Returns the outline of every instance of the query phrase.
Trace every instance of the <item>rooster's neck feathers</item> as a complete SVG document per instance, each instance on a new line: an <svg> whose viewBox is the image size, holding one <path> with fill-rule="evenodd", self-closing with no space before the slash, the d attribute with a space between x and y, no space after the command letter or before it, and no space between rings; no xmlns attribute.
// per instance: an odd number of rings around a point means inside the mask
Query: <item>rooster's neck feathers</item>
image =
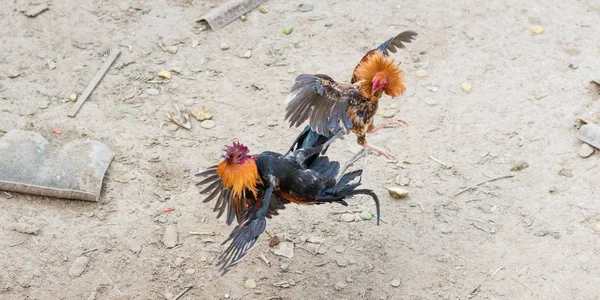
<svg viewBox="0 0 600 300"><path fill-rule="evenodd" d="M256 198L258 191L256 185L263 182L262 181L259 175L256 163L254 157L249 156L242 162L237 163L231 160L224 160L217 166L217 173L220 177L222 179L224 188L231 188L235 199L241 199L251 195L246 195L247 190Z"/></svg>
<svg viewBox="0 0 600 300"><path fill-rule="evenodd" d="M368 59L362 62L357 68L355 73L359 81L362 81L360 89L363 96L370 98L374 97L378 99L382 93L378 91L374 93L372 90L373 77L380 72L380 76L387 80L388 86L382 90L384 93L392 97L400 96L405 91L404 78L404 74L395 63L393 59L386 58L382 53L375 51Z"/></svg>

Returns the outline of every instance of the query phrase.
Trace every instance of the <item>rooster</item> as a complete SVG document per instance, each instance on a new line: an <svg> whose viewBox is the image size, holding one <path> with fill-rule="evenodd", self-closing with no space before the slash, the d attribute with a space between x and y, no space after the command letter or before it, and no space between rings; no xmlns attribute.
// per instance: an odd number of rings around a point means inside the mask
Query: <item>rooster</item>
<svg viewBox="0 0 600 300"><path fill-rule="evenodd" d="M219 257L217 265L221 266L220 271L224 274L235 264L241 260L266 228L266 219L278 214L278 210L283 209L290 202L307 205L329 203L339 203L347 206L345 199L350 196L363 194L371 196L375 201L378 225L380 218L379 201L377 195L370 189L358 189L362 169L346 173L346 169L359 157L360 153L349 159L342 168L338 162L329 161L328 157L321 155L335 137L315 147L297 149L284 155L278 153L267 151L257 155L250 155L247 147L240 143L234 142L232 146L226 146L224 158L220 163L196 175L205 179L195 185L199 186L209 184L201 193L210 192L203 202L218 199L213 210L218 211L217 219L226 212L226 222L230 225L235 219L238 224L224 243L232 242Z"/></svg>
<svg viewBox="0 0 600 300"><path fill-rule="evenodd" d="M377 111L379 98L384 94L394 97L402 95L405 90L404 79L404 74L394 60L389 58L389 52L394 53L399 49L405 48L404 43L410 43L418 34L412 31L405 31L386 41L375 49L369 51L355 68L350 83L337 82L327 75L321 74L312 75L304 74L298 76L286 100L286 120L290 121L290 126L298 126L308 120L309 124L300 135L297 141L305 142L300 144L295 143L291 149L319 144L325 141L340 131L346 132L350 130L356 134L358 144L381 154L390 159L394 159L391 154L376 146L367 142L366 133L373 133L387 126L407 124L403 119L393 119L378 126L374 126L374 118Z"/></svg>

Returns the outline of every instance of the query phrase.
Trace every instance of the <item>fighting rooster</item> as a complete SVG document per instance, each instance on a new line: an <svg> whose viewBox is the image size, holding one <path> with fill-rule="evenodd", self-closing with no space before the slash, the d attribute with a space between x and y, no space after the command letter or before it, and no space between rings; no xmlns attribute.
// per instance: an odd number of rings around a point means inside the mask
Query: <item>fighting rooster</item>
<svg viewBox="0 0 600 300"><path fill-rule="evenodd" d="M290 121L290 126L299 126L308 119L309 124L300 135L291 150L296 146L300 148L321 143L341 131L346 132L350 130L356 134L358 144L382 154L390 160L394 157L390 154L376 146L367 142L366 133L373 133L389 125L396 124L406 124L405 120L395 119L375 127L373 123L378 106L378 101L384 93L392 97L400 96L405 90L403 73L393 59L389 59L389 52L394 53L399 49L405 48L404 43L410 43L418 34L412 31L405 31L386 41L375 49L369 51L355 68L350 83L337 82L327 75L322 74L310 75L304 74L297 77L289 95L286 99L286 120Z"/></svg>
<svg viewBox="0 0 600 300"><path fill-rule="evenodd" d="M298 149L284 155L267 151L257 155L250 155L247 147L239 143L226 147L224 158L220 163L195 176L208 177L197 184L197 186L209 184L201 193L210 192L204 203L217 198L214 210L219 212L217 218L226 211L226 223L231 224L235 218L238 224L224 243L232 242L218 259L223 275L232 266L241 260L256 241L258 237L266 228L266 219L278 214L277 210L282 209L287 203L308 204L339 203L347 206L345 199L350 196L362 194L371 196L375 200L377 215L377 224L379 224L380 207L377 195L370 189L358 189L362 169L346 173L346 169L356 160L361 153L354 156L341 168L339 162L329 161L328 157L321 155L335 137L315 147ZM351 182L358 178L356 182Z"/></svg>

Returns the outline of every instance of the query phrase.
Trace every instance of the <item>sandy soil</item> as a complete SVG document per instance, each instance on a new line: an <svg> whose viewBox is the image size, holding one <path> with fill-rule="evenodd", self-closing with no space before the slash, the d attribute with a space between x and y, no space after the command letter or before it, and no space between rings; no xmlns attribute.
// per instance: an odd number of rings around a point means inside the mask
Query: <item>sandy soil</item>
<svg viewBox="0 0 600 300"><path fill-rule="evenodd" d="M575 115L600 116L600 94L589 82L600 69L600 5L591 1L360 1L314 1L314 11L305 13L295 10L299 2L268 1L268 12L250 11L245 22L239 20L218 31L200 31L194 21L219 1L149 0L136 10L137 1L50 1L50 9L31 19L19 11L28 1L7 1L0 10L0 135L13 128L37 131L55 143L86 137L105 142L117 153L105 179L102 197L98 204L0 192L0 299L167 299L191 286L184 299L264 299L598 299L600 206L597 176L599 156L580 158ZM406 73L408 91L403 97L381 99L380 108L408 120L409 127L387 129L371 136L369 141L387 148L399 159L396 164L372 154L355 166L365 168L364 185L375 190L382 199L382 224L377 227L374 221L341 222L339 212L375 211L371 200L363 196L350 201L352 206L289 207L267 225L270 232L286 236L296 243L293 259L274 255L263 236L245 260L222 278L211 263L222 249L220 245L232 229L216 218L211 205L202 203L192 174L218 161L223 145L237 138L255 152L267 150L285 151L299 130L285 125L283 99L298 73L325 73L339 80L347 79L363 54L389 37L408 29L419 32L418 40L395 55ZM163 117L174 103L182 104L191 98L196 106L205 105L214 114L215 128L205 130L193 119L191 131L177 129ZM68 118L69 94L82 92L105 59L102 54L112 46L123 53L76 117ZM330 156L343 161L357 149L353 135L332 145ZM182 69L169 82L155 84L134 79L175 67ZM392 199L384 188L396 185L396 179L409 178L407 199ZM167 226L174 226L179 234L178 246L168 249L162 244L163 234ZM8 229L16 221L42 228L36 236ZM89 259L82 275L68 275L75 261L81 255ZM515 177L490 182L454 197L457 192L480 181L510 174ZM215 231L215 237L189 235L191 231ZM523 160L529 166L518 173L509 170ZM179 47L176 54L162 51L160 44ZM532 34L530 26L543 25L543 34ZM294 26L291 36L281 34L284 26ZM255 290L243 286L249 278L257 283ZM463 81L473 85L469 93L460 88ZM416 70L428 71L428 77L417 79ZM261 254L272 263L268 267L260 258ZM230 45L229 51L219 49L224 42ZM130 3L128 12L119 10Z"/></svg>

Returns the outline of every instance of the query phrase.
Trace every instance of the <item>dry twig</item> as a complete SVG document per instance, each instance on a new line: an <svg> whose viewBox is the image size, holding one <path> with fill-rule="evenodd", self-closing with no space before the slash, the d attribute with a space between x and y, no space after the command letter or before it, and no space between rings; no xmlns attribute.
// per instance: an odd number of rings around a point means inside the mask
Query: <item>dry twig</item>
<svg viewBox="0 0 600 300"><path fill-rule="evenodd" d="M432 160L433 160L438 163L441 164L443 168L447 169L451 169L453 165L445 163L431 156L428 157Z"/></svg>
<svg viewBox="0 0 600 300"><path fill-rule="evenodd" d="M510 178L514 177L514 175L503 175L505 176L501 176L489 179L479 182L464 189L454 194L453 197L455 197L465 192L483 184L501 179Z"/></svg>
<svg viewBox="0 0 600 300"><path fill-rule="evenodd" d="M191 235L201 235L212 236L216 236L216 233L214 232L198 232L192 231L188 233Z"/></svg>
<svg viewBox="0 0 600 300"><path fill-rule="evenodd" d="M541 298L537 292L533 289L524 283L519 280L515 278L515 280L527 288L535 294L538 299L539 300L541 300Z"/></svg>
<svg viewBox="0 0 600 300"><path fill-rule="evenodd" d="M109 58L103 64L95 76L84 91L75 104L71 109L68 114L69 117L74 117L90 95L99 83L106 73L110 67L118 57L120 54L120 50L118 49L113 51Z"/></svg>
<svg viewBox="0 0 600 300"><path fill-rule="evenodd" d="M177 300L181 297L187 292L191 289L192 289L192 286L187 286L189 287L185 287L185 289L181 292L172 298L172 300Z"/></svg>

